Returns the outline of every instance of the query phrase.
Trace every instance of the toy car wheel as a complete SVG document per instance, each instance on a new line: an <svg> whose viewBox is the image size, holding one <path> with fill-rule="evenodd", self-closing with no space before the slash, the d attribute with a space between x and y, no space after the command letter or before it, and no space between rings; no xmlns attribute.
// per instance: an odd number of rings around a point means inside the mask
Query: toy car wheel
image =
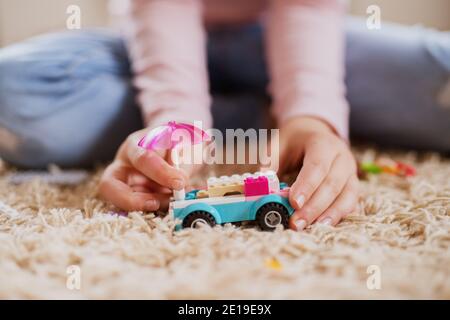
<svg viewBox="0 0 450 320"><path fill-rule="evenodd" d="M257 221L262 230L267 231L271 231L275 230L278 225L282 225L284 228L288 228L288 223L289 217L288 213L285 207L278 203L268 203L263 206L258 210L256 218Z"/></svg>
<svg viewBox="0 0 450 320"><path fill-rule="evenodd" d="M212 227L216 225L216 222L214 218L210 213L203 211L197 211L190 214L184 219L182 224L184 229L185 228L197 228L201 226L202 224L204 225L208 225Z"/></svg>

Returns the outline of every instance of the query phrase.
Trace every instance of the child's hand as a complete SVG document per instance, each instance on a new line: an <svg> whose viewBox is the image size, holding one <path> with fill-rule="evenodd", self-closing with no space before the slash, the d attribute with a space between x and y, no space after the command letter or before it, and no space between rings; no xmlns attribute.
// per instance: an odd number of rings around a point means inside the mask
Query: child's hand
<svg viewBox="0 0 450 320"><path fill-rule="evenodd" d="M175 169L169 162L168 155L170 152L163 151L159 152L149 151L138 146L138 143L148 130L146 129L134 133L127 138L120 148L115 159L106 169L101 179L99 187L99 194L102 198L123 210L130 211L154 211L167 207L169 198L171 193L171 189L179 190L185 187L188 182L188 174L181 170Z"/></svg>
<svg viewBox="0 0 450 320"><path fill-rule="evenodd" d="M358 183L356 162L347 144L335 134L326 123L318 119L306 117L299 117L291 120L280 129L280 163L284 165L279 170L283 172L299 166L303 158L303 164L299 174L290 191L290 203L296 209L290 221L290 227L295 230L302 230L313 222L335 225L345 216L356 209L358 198Z"/></svg>

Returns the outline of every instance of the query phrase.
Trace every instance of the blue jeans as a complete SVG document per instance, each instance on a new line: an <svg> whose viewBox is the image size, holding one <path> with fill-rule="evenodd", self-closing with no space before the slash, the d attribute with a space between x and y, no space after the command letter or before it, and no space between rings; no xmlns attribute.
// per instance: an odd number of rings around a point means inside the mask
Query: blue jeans
<svg viewBox="0 0 450 320"><path fill-rule="evenodd" d="M125 46L118 36L102 31L84 31L45 35L0 50L0 157L18 166L30 168L41 168L52 162L62 166L86 166L111 159L120 144L127 135L143 127L141 115L135 101L136 93L132 85L132 76ZM363 21L352 19L347 24L346 82L351 110L351 135L384 145L443 151L450 151L450 101L443 91L450 90L450 34L428 30L384 24L381 31L368 31ZM263 51L262 29L255 24L247 27L210 32L208 47L208 64L214 100L212 110L216 127L223 128L264 126L269 99L265 92L269 80Z"/></svg>

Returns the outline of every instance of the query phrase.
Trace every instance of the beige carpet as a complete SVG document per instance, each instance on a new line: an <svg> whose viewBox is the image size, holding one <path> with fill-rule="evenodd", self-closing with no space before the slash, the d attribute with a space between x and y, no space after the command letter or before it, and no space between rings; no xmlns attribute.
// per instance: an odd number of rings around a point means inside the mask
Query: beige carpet
<svg viewBox="0 0 450 320"><path fill-rule="evenodd" d="M174 223L167 218L132 213L129 218L104 214L111 209L95 198L96 182L101 172L95 173L89 181L75 188L52 186L36 181L19 186L9 185L4 176L11 168L0 169L0 254L0 298L91 298L95 299L112 298L349 298L359 299L372 298L450 298L450 161L435 155L393 154L395 158L414 163L418 170L418 176L408 180L386 175L372 177L363 183L362 215L349 217L336 228L316 226L302 233L287 231L264 233L252 228L241 229L231 226L182 231L174 234L172 230ZM67 269L71 264L81 267L81 290L70 290L66 287ZM368 284L379 274L381 289L369 290L367 284L367 268L372 265L375 271ZM372 159L375 155L373 151L358 152L360 158Z"/></svg>

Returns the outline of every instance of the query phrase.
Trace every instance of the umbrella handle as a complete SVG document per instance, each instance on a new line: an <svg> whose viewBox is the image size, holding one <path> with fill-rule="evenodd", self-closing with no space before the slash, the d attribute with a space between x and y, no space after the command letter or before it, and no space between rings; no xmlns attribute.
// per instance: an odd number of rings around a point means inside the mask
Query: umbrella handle
<svg viewBox="0 0 450 320"><path fill-rule="evenodd" d="M180 190L173 190L174 199L177 201L184 200L185 200L186 193L184 188ZM172 153L172 160L174 165L176 169L179 169L179 162L178 147L176 147L171 151Z"/></svg>
<svg viewBox="0 0 450 320"><path fill-rule="evenodd" d="M176 169L179 169L179 161L178 146L175 147L175 148L170 151L172 152L171 156L173 164Z"/></svg>

